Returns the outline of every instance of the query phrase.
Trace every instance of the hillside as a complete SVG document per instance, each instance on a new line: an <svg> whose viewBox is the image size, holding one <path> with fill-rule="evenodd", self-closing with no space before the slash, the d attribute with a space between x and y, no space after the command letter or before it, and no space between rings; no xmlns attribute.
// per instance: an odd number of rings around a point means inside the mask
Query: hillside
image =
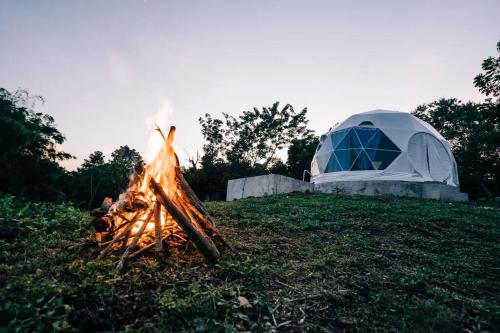
<svg viewBox="0 0 500 333"><path fill-rule="evenodd" d="M131 262L128 272L121 276L114 274L115 257L96 262L94 246L84 243L90 234L88 215L68 205L20 203L10 196L0 198L0 215L4 229L19 230L17 237L3 233L0 243L0 332L15 331L150 331L154 328L160 331L299 331L324 332L344 330L417 331L498 331L500 327L500 207L472 203L460 204L402 199L341 198L316 194L295 194L230 202L211 202L206 205L219 223L223 232L241 253L239 258L226 252L218 265L210 268L190 245L184 246L160 263L147 256Z"/></svg>

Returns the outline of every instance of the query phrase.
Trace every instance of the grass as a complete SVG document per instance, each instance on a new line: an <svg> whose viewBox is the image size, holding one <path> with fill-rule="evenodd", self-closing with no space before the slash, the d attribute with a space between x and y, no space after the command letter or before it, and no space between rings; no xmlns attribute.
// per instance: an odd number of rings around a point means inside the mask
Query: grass
<svg viewBox="0 0 500 333"><path fill-rule="evenodd" d="M21 233L13 240L0 240L0 332L65 331L111 331L115 332L186 331L309 331L313 332L346 331L499 331L500 324L500 208L471 203L457 204L423 200L400 199L346 198L316 194L294 194L230 202L211 202L206 205L219 223L224 235L240 250L241 258L225 253L218 265L208 266L192 246L187 244L161 262L145 257L134 260L124 275L113 274L117 256L96 261L96 248L82 246L71 252L68 247L83 242L90 233L88 216L68 205L20 203L10 197L0 198L0 215L4 222L14 218L21 220Z"/></svg>

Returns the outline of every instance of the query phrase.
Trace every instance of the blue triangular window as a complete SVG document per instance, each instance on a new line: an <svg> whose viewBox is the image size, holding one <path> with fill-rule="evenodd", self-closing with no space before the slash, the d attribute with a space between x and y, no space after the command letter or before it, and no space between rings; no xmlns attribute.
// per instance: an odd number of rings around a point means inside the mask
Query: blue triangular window
<svg viewBox="0 0 500 333"><path fill-rule="evenodd" d="M327 165L325 173L326 172L335 172L342 171L342 169L336 158L334 154L333 153L330 157L330 158Z"/></svg>
<svg viewBox="0 0 500 333"><path fill-rule="evenodd" d="M377 129L373 128L363 127L358 127L354 129L363 147L366 147L368 143L373 137L377 132Z"/></svg>
<svg viewBox="0 0 500 333"><path fill-rule="evenodd" d="M346 149L357 148L361 148L361 145L356 134L354 130L350 130L346 136L344 138L335 148L336 149Z"/></svg>
<svg viewBox="0 0 500 333"><path fill-rule="evenodd" d="M373 149L377 149L392 150L399 151L399 149L384 133L379 130L377 130L377 131L374 135L365 146L365 148Z"/></svg>

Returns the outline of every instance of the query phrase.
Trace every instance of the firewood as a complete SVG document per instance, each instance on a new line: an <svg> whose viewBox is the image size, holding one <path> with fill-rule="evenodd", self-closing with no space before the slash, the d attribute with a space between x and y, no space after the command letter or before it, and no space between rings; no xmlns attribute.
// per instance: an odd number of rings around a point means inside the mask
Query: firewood
<svg viewBox="0 0 500 333"><path fill-rule="evenodd" d="M135 252L131 254L130 254L129 258L133 258L137 256L147 250L152 248L152 247L156 245L156 242L153 242L141 248ZM168 236L163 236L161 240L163 242L165 241Z"/></svg>
<svg viewBox="0 0 500 333"><path fill-rule="evenodd" d="M90 214L92 216L96 217L100 217L107 214L113 202L111 197L105 197L100 207L98 208L93 209Z"/></svg>
<svg viewBox="0 0 500 333"><path fill-rule="evenodd" d="M154 212L155 226L155 244L156 242L155 250L157 257L161 254L163 250L162 233L161 220L162 206L157 203L155 206Z"/></svg>
<svg viewBox="0 0 500 333"><path fill-rule="evenodd" d="M156 128L163 138L165 146L160 150L151 165L141 165L131 177L127 191L121 194L118 200L107 209L98 212L101 224L96 235L102 251L98 258L101 258L112 249L118 248L117 244L121 241L121 249L124 250L117 265L117 269L120 273L126 265L127 259L138 255L144 251L154 247L157 257L163 252L169 251L169 247L181 245L188 241L192 242L209 262L215 262L221 256L212 238L221 240L224 245L234 251L225 241L215 222L184 178L181 171L178 158L173 149L172 144L176 129L173 125L165 137L160 128ZM136 223L140 219L143 223L137 232L132 232ZM154 223L154 228L147 227L148 223ZM156 179L162 179L157 184ZM147 214L147 220L142 220Z"/></svg>
<svg viewBox="0 0 500 333"><path fill-rule="evenodd" d="M123 240L121 242L120 251L122 251L126 248L128 241L129 238L131 234L131 230L130 228L123 238Z"/></svg>
<svg viewBox="0 0 500 333"><path fill-rule="evenodd" d="M177 223L178 223L189 238L202 253L210 262L216 262L220 255L213 241L202 231L200 227L193 223L195 221L190 221L189 218L184 215L178 205L172 201L154 179L150 179L150 186L155 194L157 199L165 208Z"/></svg>
<svg viewBox="0 0 500 333"><path fill-rule="evenodd" d="M206 232L210 234L214 237L220 240L222 244L228 248L229 250L238 255L240 254L225 240L221 233L216 226L208 222L207 217L202 215L202 214L193 207L192 206L188 208L190 208L197 218L196 221L197 219L198 224L202 226Z"/></svg>
<svg viewBox="0 0 500 333"><path fill-rule="evenodd" d="M176 173L176 178L183 191L191 200L196 209L202 213L205 217L212 225L216 226L215 221L203 205L201 201L194 192L189 184L185 179L180 169L181 168L177 168Z"/></svg>
<svg viewBox="0 0 500 333"><path fill-rule="evenodd" d="M121 273L125 267L125 263L127 259L132 252L132 250L136 247L138 240L139 242L140 237L144 232L153 214L156 209L157 203L152 211L151 209L150 211L146 218L143 222L139 230L133 238L130 244L122 255L118 263L116 268L117 272Z"/></svg>
<svg viewBox="0 0 500 333"><path fill-rule="evenodd" d="M112 217L107 215L96 217L92 220L94 227L94 229L98 232L103 232L111 230L113 226Z"/></svg>
<svg viewBox="0 0 500 333"><path fill-rule="evenodd" d="M135 215L128 226L117 236L112 240L108 242L100 244L102 245L100 246L107 246L101 252L98 257L98 259L101 259L111 248L115 243L122 240L129 232L133 227L135 223L141 215L142 211L138 211Z"/></svg>
<svg viewBox="0 0 500 333"><path fill-rule="evenodd" d="M176 178L183 191L189 199L193 206L193 211L197 210L199 213L203 214L204 218L199 218L198 220L202 226L209 232L216 236L223 244L225 246L233 252L236 253L238 252L228 243L226 241L218 229L216 223L192 189L189 184L184 178L180 169L181 168L176 168Z"/></svg>

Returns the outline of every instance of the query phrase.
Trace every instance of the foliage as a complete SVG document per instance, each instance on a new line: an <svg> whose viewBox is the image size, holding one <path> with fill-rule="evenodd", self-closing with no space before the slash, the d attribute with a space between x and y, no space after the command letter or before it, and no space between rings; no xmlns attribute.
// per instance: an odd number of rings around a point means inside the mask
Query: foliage
<svg viewBox="0 0 500 333"><path fill-rule="evenodd" d="M459 174L462 189L475 197L480 193L484 191L483 182L492 193L500 193L500 126L500 102L478 104L470 102L464 103L456 99L441 99L431 103L418 106L413 114L432 125L451 143L452 149L459 168Z"/></svg>
<svg viewBox="0 0 500 333"><path fill-rule="evenodd" d="M500 99L495 100L489 99L482 103L464 102L453 99L442 99L418 106L412 113L416 116L432 125L450 142L458 165L461 187L465 191L473 198L480 196L489 196L500 193ZM489 96L499 97L500 87L500 58L496 59L490 57L483 62L483 68L487 73L476 76L474 81L479 90ZM496 48L500 51L500 41Z"/></svg>
<svg viewBox="0 0 500 333"><path fill-rule="evenodd" d="M317 147L319 143L318 137L311 134L301 139L293 139L290 146L288 150L288 154L287 165L288 166L290 175L298 179L302 179L304 170L310 170L310 166Z"/></svg>
<svg viewBox="0 0 500 333"><path fill-rule="evenodd" d="M313 132L307 128L307 108L297 113L289 103L281 109L278 101L270 107L255 108L251 111L244 111L238 118L223 113L223 119L213 118L209 113L199 119L206 142L203 147L203 155L200 162L193 163L185 170L187 179L201 198L220 199L225 197L226 186L229 179L275 173L291 175L301 174L304 169L299 172L297 168L309 169L309 164L312 159L311 146L314 139ZM279 152L285 149L289 148L289 163L285 164L278 156Z"/></svg>
<svg viewBox="0 0 500 333"><path fill-rule="evenodd" d="M222 259L215 267L207 265L192 245L185 245L161 262L146 257L135 259L123 277L114 274L115 258L97 261L95 247L80 246L90 231L84 231L89 218L68 205L34 205L8 197L0 198L0 217L21 219L24 230L14 241L0 241L0 331L34 332L53 331L131 332L224 331L358 331L494 331L500 324L500 284L498 248L500 210L498 206L484 206L468 203L453 204L424 200L368 198L343 198L321 194L296 194L227 202L212 202L206 206L218 222L227 239L239 250L240 258L224 251ZM56 228L32 227L39 220L45 220ZM242 306L237 297L247 298L250 306Z"/></svg>
<svg viewBox="0 0 500 333"><path fill-rule="evenodd" d="M130 174L137 168L143 164L143 160L140 154L134 149L132 149L127 146L122 146L112 152L111 157L110 163L111 173L111 181L113 185L114 190L111 194L116 197L124 190L128 187L130 180Z"/></svg>
<svg viewBox="0 0 500 333"><path fill-rule="evenodd" d="M105 157L103 153L99 151L93 153L85 160L77 171L72 173L71 186L71 197L74 202L81 207L86 208L95 207L100 205L106 196L111 196L116 200L121 192L125 190L129 183L129 177L136 167L142 163L142 158L137 151L126 146L123 146L112 152L110 162L105 162Z"/></svg>
<svg viewBox="0 0 500 333"><path fill-rule="evenodd" d="M484 73L478 74L474 79L474 84L480 91L482 93L488 96L492 95L493 97L500 98L500 40L497 44L497 51L499 54L498 58L490 57L483 61L482 66Z"/></svg>
<svg viewBox="0 0 500 333"><path fill-rule="evenodd" d="M236 118L224 113L224 121L212 118L209 114L199 120L202 127L202 134L207 142L204 146L205 157L213 161L224 161L236 164L245 164L252 168L258 166L266 169L277 162L277 153L295 139L300 139L311 134L306 126L308 122L306 118L307 108L297 113L289 103L280 110L278 101L270 107L262 107L262 111L255 107L252 111L243 111L243 114Z"/></svg>
<svg viewBox="0 0 500 333"><path fill-rule="evenodd" d="M18 90L12 93L0 87L0 191L37 200L59 200L64 198L63 190L66 179L65 171L56 162L71 158L71 155L58 149L58 145L62 144L65 140L64 135L56 129L54 120L51 116L33 111L37 101L43 101L42 97L29 95L26 90Z"/></svg>

